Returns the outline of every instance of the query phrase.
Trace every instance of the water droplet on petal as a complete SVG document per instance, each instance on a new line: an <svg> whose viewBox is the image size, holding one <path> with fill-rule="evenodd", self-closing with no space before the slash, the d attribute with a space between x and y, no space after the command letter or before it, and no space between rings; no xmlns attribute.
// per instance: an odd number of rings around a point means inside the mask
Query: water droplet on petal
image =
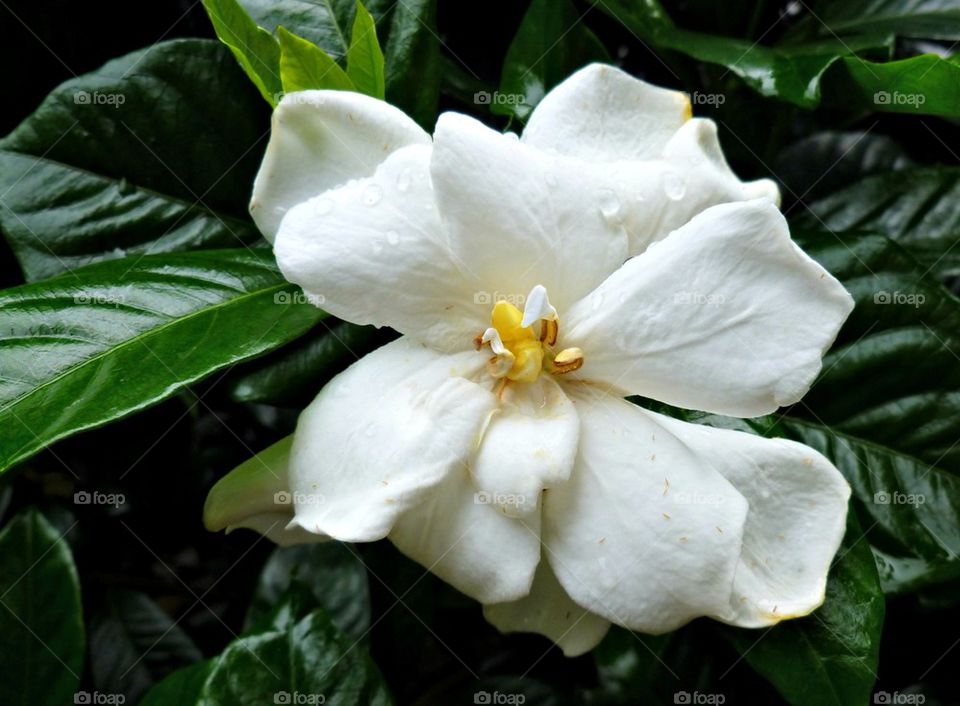
<svg viewBox="0 0 960 706"><path fill-rule="evenodd" d="M371 184L364 189L362 199L364 204L368 206L376 205L382 199L383 193L382 188L375 184Z"/></svg>
<svg viewBox="0 0 960 706"><path fill-rule="evenodd" d="M396 187L401 192L405 192L409 189L411 181L411 173L409 168L404 168L397 178Z"/></svg>
<svg viewBox="0 0 960 706"><path fill-rule="evenodd" d="M504 136L513 141L519 141L519 137L516 133L512 132L507 132Z"/></svg>
<svg viewBox="0 0 960 706"><path fill-rule="evenodd" d="M372 241L372 247L374 254L380 254L383 249L383 242L378 239Z"/></svg>
<svg viewBox="0 0 960 706"><path fill-rule="evenodd" d="M675 201L684 198L686 191L686 184L683 178L677 172L668 172L664 177L664 181L663 186L665 195L670 199Z"/></svg>
<svg viewBox="0 0 960 706"><path fill-rule="evenodd" d="M391 230L386 233L386 237L387 241L390 245L397 245L400 240L400 236L398 232L394 230Z"/></svg>
<svg viewBox="0 0 960 706"><path fill-rule="evenodd" d="M547 172L544 176L545 181L548 186L552 188L557 186L557 180L556 175L551 172Z"/></svg>
<svg viewBox="0 0 960 706"><path fill-rule="evenodd" d="M606 221L614 221L620 212L621 204L618 196L612 189L606 188L597 190L598 202L601 214Z"/></svg>
<svg viewBox="0 0 960 706"><path fill-rule="evenodd" d="M594 311L598 311L602 307L604 298L603 294L599 292L596 292L591 295L591 306Z"/></svg>

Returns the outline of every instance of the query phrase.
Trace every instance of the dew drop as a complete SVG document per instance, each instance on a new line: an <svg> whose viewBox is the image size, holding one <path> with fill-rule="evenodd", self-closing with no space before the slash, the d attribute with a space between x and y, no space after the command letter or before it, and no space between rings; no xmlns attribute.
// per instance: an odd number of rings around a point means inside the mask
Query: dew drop
<svg viewBox="0 0 960 706"><path fill-rule="evenodd" d="M602 188L597 191L598 203L601 214L605 220L610 221L614 220L620 214L621 205L619 198L613 190L608 188Z"/></svg>
<svg viewBox="0 0 960 706"><path fill-rule="evenodd" d="M684 198L686 191L686 184L683 178L675 172L668 172L665 176L663 186L665 195L670 199L675 201Z"/></svg>
<svg viewBox="0 0 960 706"><path fill-rule="evenodd" d="M378 239L373 241L372 242L372 247L374 254L380 254L383 250L383 242Z"/></svg>
<svg viewBox="0 0 960 706"><path fill-rule="evenodd" d="M512 141L516 142L519 141L519 136L514 132L508 132L506 133L505 134L505 138L506 137Z"/></svg>
<svg viewBox="0 0 960 706"><path fill-rule="evenodd" d="M386 233L386 237L387 241L390 245L397 245L400 240L400 236L398 232L394 230L391 230Z"/></svg>
<svg viewBox="0 0 960 706"><path fill-rule="evenodd" d="M373 206L379 203L382 198L383 194L382 188L375 184L371 184L364 189L362 199L364 204L368 206Z"/></svg>
<svg viewBox="0 0 960 706"><path fill-rule="evenodd" d="M397 189L401 192L405 192L409 189L411 182L411 173L409 168L406 168L398 175L396 183Z"/></svg>

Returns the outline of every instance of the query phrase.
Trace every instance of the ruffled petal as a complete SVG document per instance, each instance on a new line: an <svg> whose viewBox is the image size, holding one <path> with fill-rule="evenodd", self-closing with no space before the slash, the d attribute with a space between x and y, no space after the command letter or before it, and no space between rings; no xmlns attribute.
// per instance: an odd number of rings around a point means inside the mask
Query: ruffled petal
<svg viewBox="0 0 960 706"><path fill-rule="evenodd" d="M465 350L471 346L473 337L488 324L490 306L477 303L478 284L470 281L453 260L434 203L429 173L430 147L416 145L397 150L378 166L373 176L352 181L293 207L281 223L275 244L276 259L287 279L303 287L319 305L334 315L357 324L387 325L442 350Z"/></svg>
<svg viewBox="0 0 960 706"><path fill-rule="evenodd" d="M565 481L569 476L575 458L579 431L579 422L573 405L556 382L542 375L536 382L522 385L508 385L504 390L499 408L489 424L472 467L474 482L480 498L508 516L522 517L538 511L542 491Z"/></svg>
<svg viewBox="0 0 960 706"><path fill-rule="evenodd" d="M539 513L531 513L521 520L507 517L478 497L465 467L453 471L427 500L401 516L388 537L402 552L463 593L483 603L514 600L528 593L540 558L539 528L540 522Z"/></svg>
<svg viewBox="0 0 960 706"><path fill-rule="evenodd" d="M609 630L610 622L604 618L590 612L574 602L557 580L545 556L539 564L529 594L515 601L485 605L483 610L485 619L503 633L530 632L542 634L558 645L566 657L574 657L584 654L597 646Z"/></svg>
<svg viewBox="0 0 960 706"><path fill-rule="evenodd" d="M563 347L576 346L584 350L584 366L571 376L608 386L625 394L637 394L677 406L742 417L763 415L802 398L821 369L821 360L853 307L853 300L840 283L792 242L785 220L771 203L760 200L742 204L729 204L711 208L638 257L632 259L568 312L560 343Z"/></svg>
<svg viewBox="0 0 960 706"><path fill-rule="evenodd" d="M637 79L615 67L602 64L591 64L573 74L551 90L535 108L523 132L522 140L541 149L579 158L604 162L653 159L658 158L666 144L691 116L691 103L686 93L661 88Z"/></svg>
<svg viewBox="0 0 960 706"><path fill-rule="evenodd" d="M370 353L331 381L301 415L295 432L290 465L290 481L295 509L295 524L309 531L327 534L342 541L372 541L387 536L399 516L426 499L452 471L467 473L467 463L479 445L482 433L497 400L489 390L471 381L483 367L487 359L474 351L451 355L440 354L405 337Z"/></svg>
<svg viewBox="0 0 960 706"><path fill-rule="evenodd" d="M430 137L410 118L401 111L385 102L355 92L320 90L289 93L280 102L273 114L271 136L260 170L255 180L250 209L253 219L267 240L273 241L282 219L290 208L348 180L371 175L380 163L395 150L408 145L430 143Z"/></svg>

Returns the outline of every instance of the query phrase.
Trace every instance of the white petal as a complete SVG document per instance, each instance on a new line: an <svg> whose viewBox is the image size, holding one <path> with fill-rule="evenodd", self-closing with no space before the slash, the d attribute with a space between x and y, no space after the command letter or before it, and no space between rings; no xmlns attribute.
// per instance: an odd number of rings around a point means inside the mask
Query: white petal
<svg viewBox="0 0 960 706"><path fill-rule="evenodd" d="M466 464L478 446L482 431L497 400L490 391L465 378L474 376L485 366L486 358L474 351L452 355L442 355L404 337L367 355L331 381L301 415L294 438L290 468L290 482L294 498L297 524L307 530L326 534L344 541L370 541L386 537L397 517L424 500L452 471L466 472Z"/></svg>
<svg viewBox="0 0 960 706"><path fill-rule="evenodd" d="M529 594L515 601L484 605L484 617L502 633L532 632L544 635L561 647L565 656L572 657L582 655L597 646L606 634L610 626L609 621L584 609L573 601L557 580L545 557L539 565Z"/></svg>
<svg viewBox="0 0 960 706"><path fill-rule="evenodd" d="M615 66L592 64L576 72L549 92L535 108L523 132L523 141L543 149L589 160L606 161L652 159L659 157L665 144L690 117L691 105L686 93L661 88L634 78Z"/></svg>
<svg viewBox="0 0 960 706"><path fill-rule="evenodd" d="M736 573L731 600L733 615L720 619L742 627L759 627L774 624L784 619L807 615L823 602L827 574L844 534L850 488L838 470L823 456L809 447L785 439L768 439L747 433L718 429L671 420L663 423L686 445L711 463L747 500L750 506L743 535L743 550Z"/></svg>
<svg viewBox="0 0 960 706"><path fill-rule="evenodd" d="M731 590L741 550L742 531L748 508L745 499L710 465L711 457L688 447L672 433L665 417L647 412L623 400L578 386L573 398L582 424L577 462L568 482L548 491L543 500L543 550L559 581L576 603L611 621L642 632L656 634L670 631L701 615L729 616ZM723 456L723 449L713 449L712 454Z"/></svg>
<svg viewBox="0 0 960 706"><path fill-rule="evenodd" d="M541 521L537 512L521 520L507 517L490 505L480 502L466 469L462 467L452 471L431 497L399 518L388 538L405 554L465 594L483 603L514 600L528 593L540 558L539 527Z"/></svg>
<svg viewBox="0 0 960 706"><path fill-rule="evenodd" d="M780 202L779 188L772 180L764 179L743 183L728 166L719 143L716 124L712 120L695 118L686 122L669 141L659 159L652 165L644 163L611 164L611 178L620 192L624 205L622 217L630 237L630 255L640 254L652 243L662 238L707 208L719 204L764 198L777 206Z"/></svg>
<svg viewBox="0 0 960 706"><path fill-rule="evenodd" d="M338 317L359 324L388 325L443 350L463 350L471 346L473 338L489 323L490 306L475 303L476 284L470 283L453 261L435 208L429 174L430 147L415 145L397 150L380 164L373 176L355 180L294 207L282 221L275 244L275 255L285 277L316 297L323 308Z"/></svg>
<svg viewBox="0 0 960 706"><path fill-rule="evenodd" d="M541 376L536 382L522 385L509 385L504 389L500 406L491 419L472 467L476 488L482 499L507 516L523 517L538 511L541 492L565 481L569 477L576 453L579 425L576 410L559 385L547 376Z"/></svg>
<svg viewBox="0 0 960 706"><path fill-rule="evenodd" d="M322 90L292 93L285 96L274 111L270 140L259 172L255 181L249 212L266 239L272 242L283 217L290 208L326 190L352 179L371 175L379 164L396 149L413 144L429 144L430 138L415 122L398 109L382 101L354 92Z"/></svg>
<svg viewBox="0 0 960 706"><path fill-rule="evenodd" d="M599 195L602 171L578 160L551 155L493 130L464 115L444 113L437 123L431 167L438 208L448 228L450 243L456 259L487 287L487 296L522 300L535 285L544 285L558 310L565 307L592 289L627 257L627 237L622 225L604 218Z"/></svg>
<svg viewBox="0 0 960 706"><path fill-rule="evenodd" d="M743 204L729 204L711 208L642 254L630 260L590 295L575 305L563 319L569 327L561 331L561 347L577 346L584 350L584 367L569 375L607 385L626 394L637 394L682 407L744 417L763 415L802 398L821 369L821 360L854 305L841 284L793 243L782 215L767 201L759 200Z"/></svg>
<svg viewBox="0 0 960 706"><path fill-rule="evenodd" d="M288 528L294 512L289 486L288 474L290 451L293 439L291 435L277 442L241 464L217 482L208 495L204 508L204 524L209 531L224 530L228 533L239 528L255 530L281 546L327 541L329 537L309 532L299 528Z"/></svg>

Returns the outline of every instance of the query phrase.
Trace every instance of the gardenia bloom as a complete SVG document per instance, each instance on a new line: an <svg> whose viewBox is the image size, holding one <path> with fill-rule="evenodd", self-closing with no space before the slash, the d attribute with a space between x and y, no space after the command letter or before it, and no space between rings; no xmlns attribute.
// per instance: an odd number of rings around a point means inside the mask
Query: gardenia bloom
<svg viewBox="0 0 960 706"><path fill-rule="evenodd" d="M852 307L851 297L833 277L792 243L772 181L740 182L724 161L713 121L693 118L685 94L653 87L609 66L593 65L578 72L543 98L518 139L456 112L440 115L433 138L388 104L351 92L311 91L286 96L274 114L272 135L250 207L285 276L333 315L354 323L393 327L403 337L362 358L329 383L301 415L295 434L230 473L211 493L205 513L209 528L251 527L283 545L330 538L356 543L388 538L405 554L483 605L486 618L500 630L541 632L572 656L596 646L612 622L645 633L664 633L700 616L752 628L807 614L822 604L828 568L844 532L849 486L826 458L802 444L678 421L625 401L632 394L684 408L740 417L761 416L800 399L817 376L823 356Z"/></svg>

